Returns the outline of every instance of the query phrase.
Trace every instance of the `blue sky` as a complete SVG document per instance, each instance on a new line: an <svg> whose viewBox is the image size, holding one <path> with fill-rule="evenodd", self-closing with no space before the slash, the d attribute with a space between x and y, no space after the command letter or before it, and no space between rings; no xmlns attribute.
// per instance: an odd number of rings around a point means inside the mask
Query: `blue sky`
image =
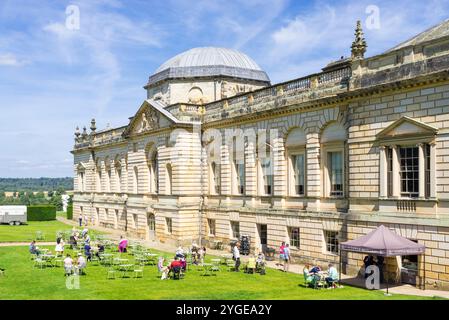
<svg viewBox="0 0 449 320"><path fill-rule="evenodd" d="M192 47L205 46L218 46L238 49L252 57L269 75L273 83L284 81L319 71L330 61L349 55L356 19L362 20L368 47L367 55L371 56L382 52L447 18L449 11L449 0L408 1L404 0L388 1L360 0L354 1L234 0L172 0L158 1L128 0L44 1L0 0L0 177L56 177L73 175L71 149L73 145L73 134L76 126L88 126L91 118L97 118L98 128L123 125L137 110L145 96L143 86L152 72L167 59ZM66 28L66 7L75 4L80 10L80 27L77 31ZM367 27L373 16L372 6L379 9L379 24Z"/></svg>

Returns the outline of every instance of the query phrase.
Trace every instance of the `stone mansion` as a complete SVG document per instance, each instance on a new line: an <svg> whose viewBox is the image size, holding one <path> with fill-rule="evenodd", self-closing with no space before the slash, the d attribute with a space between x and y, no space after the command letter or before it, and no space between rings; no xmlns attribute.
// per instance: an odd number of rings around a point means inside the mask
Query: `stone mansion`
<svg viewBox="0 0 449 320"><path fill-rule="evenodd" d="M420 284L424 272L427 287L449 289L449 19L377 56L365 57L367 45L359 22L356 29L350 57L331 62L318 73L278 84L272 85L267 74L248 56L235 50L211 47L195 48L173 57L158 68L145 86L147 97L125 126L99 131L93 119L89 129L76 130L73 150L75 179L74 216L84 216L95 224L128 232L143 239L187 245L194 241L210 245L220 241L225 245L245 234L249 236L252 248L279 247L281 241L288 241L297 260L321 264L339 259L339 243L364 235L382 224L401 235L426 245L426 258L411 256L386 259L388 268L396 281ZM363 254L344 253L344 272L355 275L362 264Z"/></svg>

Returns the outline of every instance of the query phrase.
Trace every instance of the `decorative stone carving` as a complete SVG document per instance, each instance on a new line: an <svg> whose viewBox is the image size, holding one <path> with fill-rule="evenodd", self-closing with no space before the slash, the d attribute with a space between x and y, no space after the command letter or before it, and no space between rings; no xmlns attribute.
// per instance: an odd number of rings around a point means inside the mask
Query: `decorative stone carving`
<svg viewBox="0 0 449 320"><path fill-rule="evenodd" d="M157 112L152 109L147 108L142 112L141 117L140 125L138 131L139 133L144 132L155 129L159 127L159 116Z"/></svg>
<svg viewBox="0 0 449 320"><path fill-rule="evenodd" d="M364 58L364 54L366 51L367 46L362 29L361 22L359 19L357 22L355 33L355 39L351 47L352 58L355 59L362 59Z"/></svg>

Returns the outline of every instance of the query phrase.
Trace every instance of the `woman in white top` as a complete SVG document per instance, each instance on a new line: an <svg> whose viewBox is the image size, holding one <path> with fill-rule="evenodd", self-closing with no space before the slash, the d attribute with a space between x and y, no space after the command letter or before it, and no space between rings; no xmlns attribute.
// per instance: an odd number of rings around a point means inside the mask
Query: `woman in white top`
<svg viewBox="0 0 449 320"><path fill-rule="evenodd" d="M56 244L55 251L56 255L58 256L62 256L64 252L64 245L62 241L60 243Z"/></svg>

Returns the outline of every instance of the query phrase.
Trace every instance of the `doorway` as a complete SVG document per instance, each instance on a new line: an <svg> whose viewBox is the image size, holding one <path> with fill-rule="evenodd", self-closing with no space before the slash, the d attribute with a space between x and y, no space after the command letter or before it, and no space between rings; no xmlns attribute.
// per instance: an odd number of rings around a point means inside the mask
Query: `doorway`
<svg viewBox="0 0 449 320"><path fill-rule="evenodd" d="M156 226L155 221L155 216L153 213L149 213L148 216L147 221L148 219L148 230L149 240L151 241L155 241Z"/></svg>
<svg viewBox="0 0 449 320"><path fill-rule="evenodd" d="M258 237L259 241L259 246L262 251L262 252L266 252L267 244L267 225L265 224L257 224Z"/></svg>

